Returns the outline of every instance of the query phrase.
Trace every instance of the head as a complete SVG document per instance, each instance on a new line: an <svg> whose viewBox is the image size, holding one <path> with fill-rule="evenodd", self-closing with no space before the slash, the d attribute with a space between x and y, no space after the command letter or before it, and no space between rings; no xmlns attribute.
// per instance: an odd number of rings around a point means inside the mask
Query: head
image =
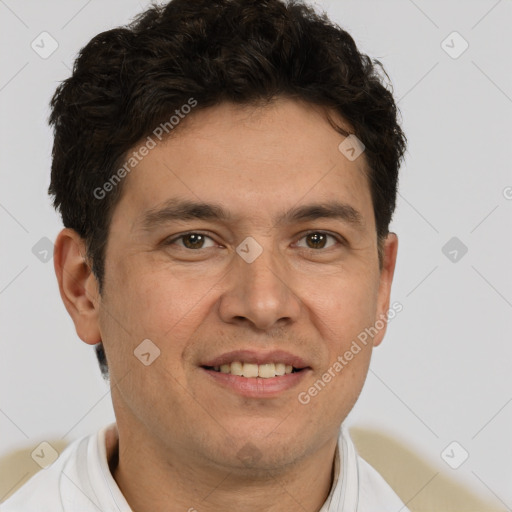
<svg viewBox="0 0 512 512"><path fill-rule="evenodd" d="M380 344L386 328L379 329L340 372L307 405L297 400L298 392L311 388L353 344L359 334L387 314L398 241L388 228L395 206L399 165L405 150L405 137L398 124L396 107L381 64L360 53L350 35L302 3L273 0L173 0L165 6L149 8L130 25L99 34L80 51L71 76L59 86L51 102L55 136L50 192L66 226L56 241L55 265L62 297L82 340L97 347L103 373L110 372L117 421L149 433L172 451L182 450L204 462L234 464L233 446L240 448L250 439L262 449L264 465L286 464L311 452L332 436L357 400L366 376L373 346ZM210 372L233 351L287 352L300 368L300 385L267 398L242 396L218 383ZM351 134L364 144L364 152L353 160L339 147ZM141 363L140 351L150 355Z"/></svg>

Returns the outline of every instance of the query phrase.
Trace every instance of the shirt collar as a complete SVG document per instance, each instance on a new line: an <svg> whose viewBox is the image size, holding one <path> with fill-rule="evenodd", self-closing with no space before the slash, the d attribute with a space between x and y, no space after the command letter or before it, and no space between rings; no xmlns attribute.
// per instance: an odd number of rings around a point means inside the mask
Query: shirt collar
<svg viewBox="0 0 512 512"><path fill-rule="evenodd" d="M334 477L330 492L320 512L357 512L359 489L357 455L353 444L350 438L348 431L344 425L342 425L339 432L338 442L336 448L334 462Z"/></svg>

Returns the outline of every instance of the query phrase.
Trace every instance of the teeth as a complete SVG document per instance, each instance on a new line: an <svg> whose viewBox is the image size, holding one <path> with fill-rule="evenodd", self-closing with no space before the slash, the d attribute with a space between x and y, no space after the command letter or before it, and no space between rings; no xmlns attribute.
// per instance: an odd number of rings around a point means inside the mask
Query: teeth
<svg viewBox="0 0 512 512"><path fill-rule="evenodd" d="M226 366L230 366L230 373L233 375L242 376L243 374L243 364L239 362L234 362L230 364L232 365L228 365Z"/></svg>
<svg viewBox="0 0 512 512"><path fill-rule="evenodd" d="M268 378L275 377L276 373L275 372L275 364L272 363L268 364L259 365L258 370L258 376L262 378Z"/></svg>
<svg viewBox="0 0 512 512"><path fill-rule="evenodd" d="M279 363L275 364L275 373L277 376L281 376L285 374L286 373L285 371L286 365L282 363Z"/></svg>
<svg viewBox="0 0 512 512"><path fill-rule="evenodd" d="M257 377L265 379L292 373L293 369L293 365L286 365L283 363L269 363L260 365L251 363L244 363L237 361L230 364L225 364L213 367L214 370L225 374L230 374L238 376L242 376L248 378L255 378Z"/></svg>
<svg viewBox="0 0 512 512"><path fill-rule="evenodd" d="M251 378L258 377L258 373L259 373L257 364L244 363L243 366L243 376L246 377Z"/></svg>

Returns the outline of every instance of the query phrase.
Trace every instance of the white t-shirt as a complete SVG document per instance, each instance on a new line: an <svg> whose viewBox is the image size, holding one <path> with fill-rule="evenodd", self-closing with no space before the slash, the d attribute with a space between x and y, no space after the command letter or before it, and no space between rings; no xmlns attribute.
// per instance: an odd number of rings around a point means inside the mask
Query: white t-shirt
<svg viewBox="0 0 512 512"><path fill-rule="evenodd" d="M97 433L77 440L68 446L51 466L42 470L34 476L18 491L0 506L0 512L132 512L109 470L108 458L115 450L117 443L117 429L115 423L102 429ZM409 512L398 497L374 468L358 456L346 428L341 426L335 460L335 476L330 494L319 512Z"/></svg>

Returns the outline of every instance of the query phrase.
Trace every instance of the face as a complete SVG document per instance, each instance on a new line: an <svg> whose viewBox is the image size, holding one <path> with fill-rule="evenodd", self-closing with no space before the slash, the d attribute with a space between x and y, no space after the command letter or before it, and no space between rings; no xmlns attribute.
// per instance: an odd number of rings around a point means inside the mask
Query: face
<svg viewBox="0 0 512 512"><path fill-rule="evenodd" d="M104 291L101 297L91 283L90 294L96 294L95 315L85 323L75 320L81 338L91 343L103 340L114 386L112 396L120 431L146 441L159 453L217 467L277 467L301 460L337 437L338 428L353 406L366 378L372 347L382 340L383 328L348 360L345 356L360 333L380 320L387 310L398 241L392 233L383 246L383 267L379 268L375 223L364 154L350 162L337 147L345 138L332 129L322 109L282 98L270 106L259 108L224 104L191 114L180 131L150 151L125 180L122 196L114 211L106 250Z"/></svg>

